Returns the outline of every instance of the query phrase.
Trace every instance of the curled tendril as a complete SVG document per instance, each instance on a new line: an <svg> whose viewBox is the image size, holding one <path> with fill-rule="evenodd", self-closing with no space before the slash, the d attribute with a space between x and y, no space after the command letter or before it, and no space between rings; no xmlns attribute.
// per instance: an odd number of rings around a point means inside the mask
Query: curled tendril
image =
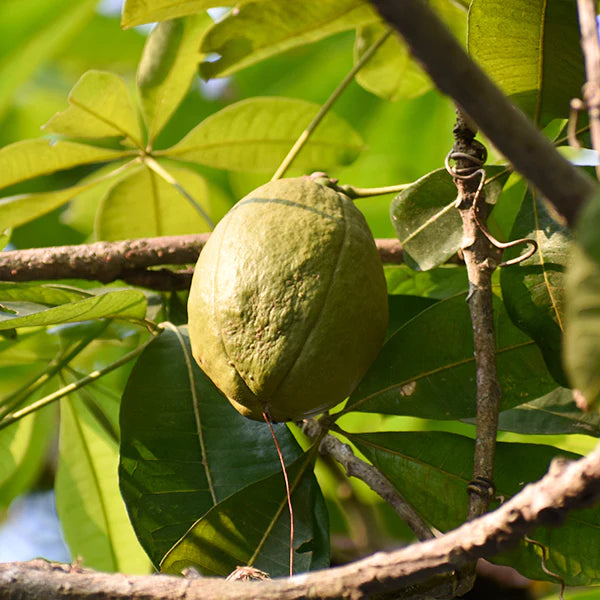
<svg viewBox="0 0 600 600"><path fill-rule="evenodd" d="M463 152L451 151L447 154L445 161L446 170L456 179L466 180L479 176L480 180L478 187L475 193L472 210L475 221L478 227L492 245L498 249L502 250L522 244L526 244L531 247L522 254L517 257L501 263L497 266L502 267L517 264L531 257L538 250L538 245L536 241L530 238L522 238L506 242L501 242L494 237L483 223L479 220L477 204L482 190L486 180L486 175L483 165L485 161L485 153L482 159ZM451 161L462 159L469 161L471 164L460 168L452 165ZM458 206L460 202L460 197L455 204Z"/></svg>
<svg viewBox="0 0 600 600"><path fill-rule="evenodd" d="M524 536L524 541L540 548L541 550L541 567L544 573L558 581L560 585L560 589L558 594L559 600L564 600L564 593L566 586L564 579L559 575L548 569L546 562L548 558L548 551L547 547L538 541L534 540L527 536Z"/></svg>

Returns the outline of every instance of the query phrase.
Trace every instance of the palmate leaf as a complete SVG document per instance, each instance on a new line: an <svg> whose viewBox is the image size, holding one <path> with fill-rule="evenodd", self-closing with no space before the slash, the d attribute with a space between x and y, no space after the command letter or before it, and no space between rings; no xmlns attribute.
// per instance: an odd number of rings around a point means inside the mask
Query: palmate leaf
<svg viewBox="0 0 600 600"><path fill-rule="evenodd" d="M562 0L532 0L525 2L518 0L474 0L470 5L468 27L468 50L474 58L523 111L542 127L555 118L566 118L569 114L570 99L580 95L581 87L585 80L576 3Z"/></svg>
<svg viewBox="0 0 600 600"><path fill-rule="evenodd" d="M213 62L203 62L200 67L200 74L206 79L227 76L239 70L273 55L298 46L316 41L333 34L378 21L379 17L369 3L363 0L304 0L300 2L291 2L287 0L259 0L244 3L208 31L203 40L201 50L206 53L213 52L220 55L220 59Z"/></svg>
<svg viewBox="0 0 600 600"><path fill-rule="evenodd" d="M475 416L476 386L472 336L464 333L472 328L465 293L437 302L400 327L387 342L359 385L349 398L346 410L417 416L425 418L451 419ZM533 341L511 323L500 299L494 297L494 308L498 375L502 393L501 409L506 409L536 398L556 388L556 383L547 371L541 353Z"/></svg>
<svg viewBox="0 0 600 600"><path fill-rule="evenodd" d="M318 104L296 99L269 97L254 97L233 104L211 115L188 133L178 144L164 151L157 151L155 155L195 162L217 168L244 171L264 172L275 171L301 133L320 109ZM363 145L361 138L350 125L333 113L329 113L316 130L294 163L295 167L303 170L326 169L333 166L352 162L357 156Z"/></svg>
<svg viewBox="0 0 600 600"><path fill-rule="evenodd" d="M566 268L571 237L567 229L554 220L549 213L545 203L534 191L529 190L525 196L511 233L511 239L529 238L537 241L538 249L531 257L520 263L502 269L500 278L503 298L509 315L515 324L534 339L540 348L549 370L559 384L567 385L561 362L564 309L563 303L564 287L564 272ZM523 246L507 249L505 253L505 260L514 258L523 252Z"/></svg>
<svg viewBox="0 0 600 600"><path fill-rule="evenodd" d="M59 459L55 485L57 511L60 518L62 530L72 555L81 557L87 566L101 570L134 573L147 573L150 567L148 559L137 541L118 490L118 441L108 432L89 405L83 402L80 393L61 400L61 411ZM94 396L103 402L101 412L114 422L118 419L118 403L101 396L95 389Z"/></svg>
<svg viewBox="0 0 600 600"><path fill-rule="evenodd" d="M274 577L289 575L289 560L290 526L287 499L283 476L279 473L245 487L215 506L203 517L195 523L185 535L167 554L161 563L161 572L180 574L186 567L194 567L203 575L226 576L238 566L251 564ZM287 468L290 484L295 526L295 540L294 573L329 567L328 536L328 516L326 507L312 470L313 461L310 456L303 455Z"/></svg>
<svg viewBox="0 0 600 600"><path fill-rule="evenodd" d="M359 449L390 481L427 521L443 532L461 525L467 515L468 497L465 489L472 478L474 441L468 438L443 432L382 433L348 434L349 438ZM600 508L572 512L564 524L555 529L537 528L530 536L545 545L549 552L548 569L561 575L568 585L591 585L600 582ZM551 460L558 454L574 460L580 456L558 450L554 447L535 444L497 443L494 481L498 495L507 499L519 492L525 483L537 480L546 473ZM490 558L493 562L510 565L526 576L535 579L552 579L542 570L538 547L522 542L513 552Z"/></svg>
<svg viewBox="0 0 600 600"><path fill-rule="evenodd" d="M186 94L197 71L198 64L203 57L198 48L198 42L204 30L213 23L207 13L171 20L158 24L148 37L137 71L137 84L144 118L148 132L148 143L151 148L155 138L167 122Z"/></svg>
<svg viewBox="0 0 600 600"><path fill-rule="evenodd" d="M122 12L121 27L128 28L147 23L169 20L184 16L202 12L209 8L223 6L223 2L218 0L125 0Z"/></svg>
<svg viewBox="0 0 600 600"><path fill-rule="evenodd" d="M131 238L206 232L212 229L202 215L177 189L148 168L141 166L116 182L108 191L101 201L95 220L95 233L99 240L118 240ZM215 222L225 214L231 205L224 192L205 178L191 170L166 166L167 170Z"/></svg>
<svg viewBox="0 0 600 600"><path fill-rule="evenodd" d="M44 125L44 129L49 132L76 138L94 138L121 137L139 147L143 147L141 130L135 108L128 93L125 83L119 76L110 72L92 70L85 73L74 86L69 95L69 107L64 111L56 114Z"/></svg>
<svg viewBox="0 0 600 600"><path fill-rule="evenodd" d="M146 298L143 292L132 289L115 291L104 291L90 297L49 308L45 305L33 302L12 300L1 303L3 308L0 312L0 330L5 330L23 327L55 325L61 323L71 323L86 320L113 317L136 319L143 319L146 312Z"/></svg>
<svg viewBox="0 0 600 600"><path fill-rule="evenodd" d="M246 486L280 471L281 467L267 425L240 416L195 363L191 355L186 328L167 329L142 354L133 369L123 394L120 414L121 436L120 486L132 522L141 543L155 565L159 564L164 555L186 532L193 524L215 505ZM287 465L301 455L301 449L285 425L274 426Z"/></svg>

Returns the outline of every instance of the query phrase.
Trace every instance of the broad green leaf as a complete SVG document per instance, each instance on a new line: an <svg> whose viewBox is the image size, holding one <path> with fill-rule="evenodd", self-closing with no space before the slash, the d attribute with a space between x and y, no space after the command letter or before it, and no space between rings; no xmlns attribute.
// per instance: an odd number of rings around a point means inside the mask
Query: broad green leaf
<svg viewBox="0 0 600 600"><path fill-rule="evenodd" d="M204 14L162 22L149 34L137 71L137 83L141 106L148 132L148 143L151 148L155 138L170 118L185 96L197 71L198 64L203 57L198 48L198 41L203 31L212 23L212 19L205 12Z"/></svg>
<svg viewBox="0 0 600 600"><path fill-rule="evenodd" d="M355 77L356 81L365 89L387 100L394 101L419 97L433 86L428 76L418 64L413 60L410 52L400 35L394 32L360 70ZM388 30L389 26L383 23L373 23L358 28L355 41L354 54L355 64L366 51Z"/></svg>
<svg viewBox="0 0 600 600"><path fill-rule="evenodd" d="M539 125L543 127L555 118L566 118L569 114L571 98L579 96L585 80L576 2L561 0L531 0L525 3L520 0L474 0L470 5L468 25L468 49L472 56L518 106Z"/></svg>
<svg viewBox="0 0 600 600"><path fill-rule="evenodd" d="M544 202L536 193L531 191L526 194L509 239L529 238L537 241L538 250L528 259L518 264L502 268L500 278L503 298L509 315L516 325L535 340L541 350L549 370L559 384L567 385L561 362L564 309L563 303L564 287L564 272L566 268L570 236L569 232L552 218ZM504 260L516 258L528 246L520 245L506 250Z"/></svg>
<svg viewBox="0 0 600 600"><path fill-rule="evenodd" d="M290 526L285 484L282 474L278 473L244 488L215 506L189 529L184 536L167 554L161 563L161 572L180 574L183 569L194 566L202 575L225 576L234 571L237 566L251 564L275 577L289 575L289 560ZM325 504L312 470L312 460L305 454L287 468L292 492L291 499L294 511L295 539L294 573L329 567L328 544L328 519Z"/></svg>
<svg viewBox="0 0 600 600"><path fill-rule="evenodd" d="M600 198L596 196L591 199L579 218L576 239L569 254L565 285L566 304L564 350L565 367L572 387L577 388L583 395L588 405L597 407L600 394L600 238L598 234L600 227Z"/></svg>
<svg viewBox="0 0 600 600"><path fill-rule="evenodd" d="M405 265L383 265L389 294L405 294L437 299L443 299L468 291L468 279L465 267L453 265L443 265L425 272L416 272Z"/></svg>
<svg viewBox="0 0 600 600"><path fill-rule="evenodd" d="M213 52L221 55L217 61L201 63L200 72L203 78L208 79L227 76L241 69L292 48L313 42L336 33L377 21L379 17L369 3L363 0L305 0L301 2L289 2L289 0L259 0L244 3L211 28L203 38L201 50L206 53Z"/></svg>
<svg viewBox="0 0 600 600"><path fill-rule="evenodd" d="M175 331L167 329L147 347L134 366L123 394L120 417L121 437L120 487L132 522L141 543L155 565L159 564L165 554L193 524L215 505L249 484L279 472L281 468L267 424L252 421L238 414L198 367L192 357L186 327ZM301 451L285 424L274 426L287 465L299 456Z"/></svg>
<svg viewBox="0 0 600 600"><path fill-rule="evenodd" d="M453 419L474 416L476 390L471 321L465 295L461 294L438 302L425 310L399 328L385 344L378 357L348 401L347 410L416 416L439 419ZM494 297L494 308L498 375L502 393L501 409L507 409L540 396L555 388L556 384L547 371L540 352L535 343L511 323L501 301Z"/></svg>
<svg viewBox="0 0 600 600"><path fill-rule="evenodd" d="M297 99L269 97L254 97L233 104L215 113L203 121L177 144L169 149L155 154L230 170L265 172L275 170L299 136L319 110L319 105ZM360 136L344 120L330 112L318 127L294 162L294 168L305 171L316 169L324 170L335 165L350 163L357 157L363 146Z"/></svg>
<svg viewBox="0 0 600 600"><path fill-rule="evenodd" d="M109 435L96 416L82 400L78 393L61 401L61 415L59 457L55 486L57 510L64 535L73 556L80 556L87 566L104 571L139 572L148 572L150 565L134 534L118 489L118 442ZM118 404L102 398L103 411L115 420L118 412Z"/></svg>
<svg viewBox="0 0 600 600"><path fill-rule="evenodd" d="M0 3L0 21L3 25L2 34L8 38L5 45L0 45L0 104L0 119L4 116L14 99L16 90L31 77L39 67L68 44L70 40L94 15L97 0L83 0L76 2L65 0L53 0L41 2L37 0L22 0Z"/></svg>
<svg viewBox="0 0 600 600"><path fill-rule="evenodd" d="M572 391L568 389L559 387L548 394L509 410L499 413L499 430L528 434L584 434L600 438L600 415L594 411L584 412L575 405Z"/></svg>
<svg viewBox="0 0 600 600"><path fill-rule="evenodd" d="M430 306L435 303L435 299L414 295L388 295L389 321L386 336L386 341L402 325Z"/></svg>
<svg viewBox="0 0 600 600"><path fill-rule="evenodd" d="M163 21L197 13L202 12L209 8L222 6L224 4L218 0L125 0L122 12L121 27L128 28L147 23L159 21Z"/></svg>
<svg viewBox="0 0 600 600"><path fill-rule="evenodd" d="M140 319L144 318L146 310L146 298L142 291L131 289L130 290L102 292L87 298L49 308L44 305L32 302L10 301L1 303L6 311L0 312L0 330L5 330L20 327L43 326L61 323L69 323L93 319L112 317Z"/></svg>
<svg viewBox="0 0 600 600"><path fill-rule="evenodd" d="M416 270L428 270L441 264L453 255L461 246L463 234L462 229L462 220L455 206L457 190L450 174L443 168L427 174L402 191L395 197L390 206L390 216L398 238L402 244L406 264ZM491 204L495 202L502 188L501 179L496 179L486 186L486 201ZM502 167L487 167L486 172L489 177L501 172Z"/></svg>
<svg viewBox="0 0 600 600"><path fill-rule="evenodd" d="M154 171L143 166L134 170L127 176L116 182L102 199L96 217L95 228L96 238L103 240L118 240L131 238L206 232L212 229L201 214L181 192L158 176ZM202 176L188 169L167 167L169 172L215 222L219 220L231 206L222 191Z"/></svg>
<svg viewBox="0 0 600 600"><path fill-rule="evenodd" d="M112 170L108 174L95 178L90 179L83 183L57 191L23 194L0 198L0 230L19 226L29 222L41 216L45 215L62 206L82 193L92 189L97 185L118 174L116 170Z"/></svg>
<svg viewBox="0 0 600 600"><path fill-rule="evenodd" d="M6 508L15 497L27 491L43 468L50 441L55 428L56 410L52 407L48 407L35 413L0 431L0 510Z"/></svg>
<svg viewBox="0 0 600 600"><path fill-rule="evenodd" d="M114 73L92 70L85 73L74 86L69 95L69 107L64 111L56 114L45 124L44 129L49 132L77 138L91 138L122 137L139 147L143 147L141 131L136 112L123 79Z"/></svg>
<svg viewBox="0 0 600 600"><path fill-rule="evenodd" d="M465 490L472 479L474 440L446 432L386 433L352 434L348 437L360 450L392 483L426 520L443 532L461 525L467 515L468 495ZM568 585L591 585L600 582L600 508L572 512L564 524L554 529L540 527L531 533L530 537L546 545L549 551L548 568L562 576ZM498 495L508 499L520 491L525 483L537 480L545 474L552 459L559 454L570 459L578 459L578 455L560 451L553 447L535 444L498 443L496 454L494 481ZM538 547L522 542L515 551L491 558L495 562L511 565L524 575L534 579L552 579L542 571Z"/></svg>
<svg viewBox="0 0 600 600"><path fill-rule="evenodd" d="M85 164L106 162L115 160L131 154L131 151L122 151L103 148L67 141L59 141L55 143L45 139L36 139L17 142L0 149L0 189L28 179Z"/></svg>
<svg viewBox="0 0 600 600"><path fill-rule="evenodd" d="M30 302L54 306L76 301L89 297L91 294L87 291L81 290L77 288L58 284L40 284L36 282L22 282L16 283L4 282L0 282L0 301L11 301Z"/></svg>

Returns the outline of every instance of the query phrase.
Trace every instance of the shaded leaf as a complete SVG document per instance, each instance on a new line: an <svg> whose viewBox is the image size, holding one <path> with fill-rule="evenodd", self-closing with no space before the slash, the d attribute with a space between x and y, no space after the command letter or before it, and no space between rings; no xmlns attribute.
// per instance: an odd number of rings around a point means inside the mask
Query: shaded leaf
<svg viewBox="0 0 600 600"><path fill-rule="evenodd" d="M142 291L131 289L130 290L102 292L84 299L49 308L41 304L31 302L11 301L2 303L11 312L0 312L0 330L4 330L19 327L44 326L62 323L67 323L100 318L113 317L140 319L144 318L146 310L146 298Z"/></svg>
<svg viewBox="0 0 600 600"><path fill-rule="evenodd" d="M354 28L358 26L378 21L379 17L369 3L363 0L305 0L301 3L284 0L259 0L245 3L231 12L222 20L214 25L203 38L201 50L206 53L213 52L220 55L220 59L212 62L203 62L200 67L201 76L206 79L228 76L239 70L273 55L295 47L313 42L336 33Z"/></svg>
<svg viewBox="0 0 600 600"><path fill-rule="evenodd" d="M469 52L506 94L529 116L542 127L555 118L568 118L571 97L579 97L582 85L585 81L576 3L559 0L532 0L526 3L519 0L474 0L470 5L468 27L468 46Z"/></svg>
<svg viewBox="0 0 600 600"><path fill-rule="evenodd" d="M566 297L564 352L565 368L569 377L571 385L580 391L589 405L593 405L597 408L600 395L600 238L598 234L600 227L600 197L594 196L583 210L578 222L576 240L572 245L568 260L568 266L565 283Z"/></svg>
<svg viewBox="0 0 600 600"><path fill-rule="evenodd" d="M476 391L474 356L470 317L465 294L438 301L399 328L385 344L378 357L348 401L347 410L417 416L426 418L451 419L474 416ZM494 314L498 373L502 394L501 408L506 409L535 398L554 389L557 385L547 371L540 352L535 343L511 323L500 299L494 297Z"/></svg>
<svg viewBox="0 0 600 600"><path fill-rule="evenodd" d="M314 103L288 98L264 97L254 97L233 104L211 115L193 129L177 144L169 149L155 154L199 163L218 168L245 171L275 171L301 133L317 113L320 107ZM360 137L344 120L330 112L324 119L294 162L294 167L300 170L324 169L341 164L348 164L356 158L363 145Z"/></svg>
<svg viewBox="0 0 600 600"><path fill-rule="evenodd" d="M198 48L198 41L202 33L214 21L205 13L195 16L167 21L158 24L148 37L137 71L137 85L140 97L142 110L148 131L148 143L151 147L154 139L168 121L186 94L197 71L198 64L203 57Z"/></svg>
<svg viewBox="0 0 600 600"><path fill-rule="evenodd" d="M142 134L135 109L130 98L124 81L116 74L103 71L92 70L85 73L74 86L69 95L69 108L53 116L43 127L46 131L76 138L90 138L123 137L138 147L143 147Z"/></svg>
<svg viewBox="0 0 600 600"><path fill-rule="evenodd" d="M426 520L443 532L458 526L466 519L468 502L467 485L472 479L474 440L446 432L387 433L351 434L349 438L360 450L392 483ZM529 535L549 548L548 568L562 576L568 585L596 585L600 579L600 510L596 509L572 512L560 528L538 528ZM497 443L494 480L498 495L508 499L520 491L525 483L537 480L545 474L551 461L557 454L574 460L580 456L558 450L554 447L535 444ZM515 551L491 558L493 562L511 565L524 575L534 579L552 579L542 571L538 547L522 542Z"/></svg>
<svg viewBox="0 0 600 600"><path fill-rule="evenodd" d="M272 577L289 575L289 560L290 526L285 485L281 472L245 487L212 508L205 516L198 520L167 554L161 563L161 572L178 574L187 567L195 567L202 575L225 576L234 571L237 566L250 564L268 573ZM288 467L295 526L295 542L294 573L329 567L328 544L328 520L326 506L313 473L311 457L304 455Z"/></svg>
<svg viewBox="0 0 600 600"><path fill-rule="evenodd" d="M406 264L416 270L427 270L442 264L460 248L462 241L462 220L455 206L457 191L451 175L443 168L427 174L402 191L395 197L390 206L390 216L398 238L402 244ZM495 202L502 188L502 179L496 179L486 186L486 201L491 204ZM503 167L486 167L487 178L502 172Z"/></svg>
<svg viewBox="0 0 600 600"><path fill-rule="evenodd" d="M71 38L84 27L94 14L97 0L83 0L79 2L70 2L66 0L53 0L41 2L36 0L15 2L5 2L0 5L0 21L3 25L3 37L7 36L5 52L0 47L0 80L3 84L0 88L0 119L14 100L17 89L31 77L39 67L68 44ZM17 39L12 39L11 33Z"/></svg>
<svg viewBox="0 0 600 600"><path fill-rule="evenodd" d="M194 206L173 186L146 167L142 166L132 171L113 185L100 202L95 222L95 232L98 239L105 240L119 240L131 238L206 232L210 230L210 226ZM168 171L205 211L214 221L218 221L231 206L223 191L202 176L188 169L167 167Z"/></svg>
<svg viewBox="0 0 600 600"><path fill-rule="evenodd" d="M141 543L155 565L192 525L216 504L249 484L281 471L272 438L266 425L250 420L238 414L195 363L191 355L186 327L175 331L167 329L147 347L134 366L123 394L120 417L121 437L120 487L132 522ZM274 426L287 465L301 454L300 448L284 424Z"/></svg>
<svg viewBox="0 0 600 600"><path fill-rule="evenodd" d="M144 573L149 571L148 560L136 539L118 490L118 443L105 430L94 414L82 400L78 393L61 401L61 413L59 459L55 485L57 511L60 518L62 529L72 555L81 557L87 566L100 570ZM118 411L118 403L103 402L103 412L113 412L115 418Z"/></svg>
<svg viewBox="0 0 600 600"><path fill-rule="evenodd" d="M541 350L549 370L559 384L567 385L561 362L564 309L563 303L564 285L564 272L566 268L570 238L568 230L552 218L543 200L534 192L529 191L525 197L509 239L531 238L537 242L539 248L531 257L520 263L502 269L500 278L503 298L509 315L516 325L535 340ZM523 252L523 244L506 250L504 259L508 260L516 257Z"/></svg>
<svg viewBox="0 0 600 600"><path fill-rule="evenodd" d="M434 299L413 295L388 295L389 321L386 336L386 341L402 325L430 306L435 303Z"/></svg>
<svg viewBox="0 0 600 600"><path fill-rule="evenodd" d="M218 0L125 0L122 12L121 27L128 28L147 23L172 19L201 12L209 8L223 6Z"/></svg>
<svg viewBox="0 0 600 600"><path fill-rule="evenodd" d="M85 164L106 162L115 160L131 154L131 151L122 151L103 148L67 141L59 141L54 143L46 139L36 139L17 142L4 147L0 151L0 189L28 179Z"/></svg>

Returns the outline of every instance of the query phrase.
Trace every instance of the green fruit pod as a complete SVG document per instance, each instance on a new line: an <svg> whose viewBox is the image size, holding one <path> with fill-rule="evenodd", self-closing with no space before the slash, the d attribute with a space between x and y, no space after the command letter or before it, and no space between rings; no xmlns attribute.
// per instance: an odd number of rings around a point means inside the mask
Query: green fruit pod
<svg viewBox="0 0 600 600"><path fill-rule="evenodd" d="M383 342L388 320L387 290L381 261L373 237L363 216L348 197L318 180L302 177L274 181L260 187L238 202L220 222L202 251L194 272L188 304L190 342L195 360L241 414L260 421L264 410L273 422L298 420L323 411L339 403L353 391L378 353Z"/></svg>

